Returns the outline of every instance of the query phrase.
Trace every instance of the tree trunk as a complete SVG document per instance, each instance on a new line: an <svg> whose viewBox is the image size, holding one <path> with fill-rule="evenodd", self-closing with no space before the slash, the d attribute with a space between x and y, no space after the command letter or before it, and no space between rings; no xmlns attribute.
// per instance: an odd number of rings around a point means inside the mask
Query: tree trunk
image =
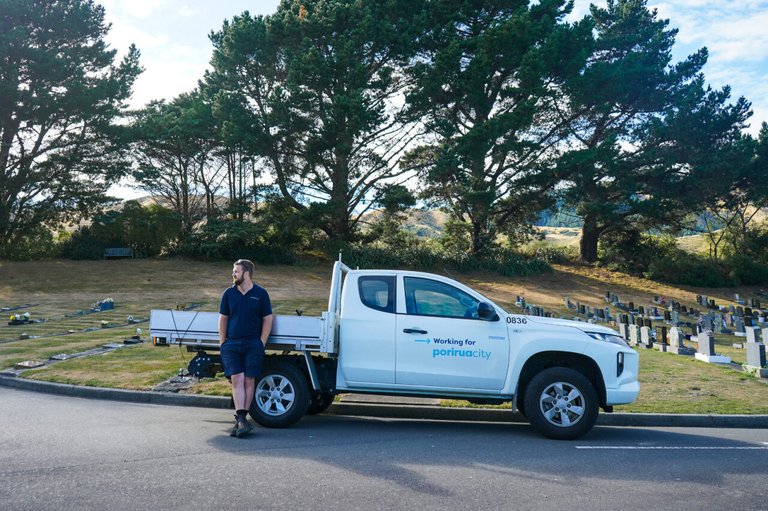
<svg viewBox="0 0 768 511"><path fill-rule="evenodd" d="M598 256L598 244L600 233L597 224L597 219L591 215L584 216L584 222L582 228L580 243L580 258L583 262L592 263L597 262Z"/></svg>

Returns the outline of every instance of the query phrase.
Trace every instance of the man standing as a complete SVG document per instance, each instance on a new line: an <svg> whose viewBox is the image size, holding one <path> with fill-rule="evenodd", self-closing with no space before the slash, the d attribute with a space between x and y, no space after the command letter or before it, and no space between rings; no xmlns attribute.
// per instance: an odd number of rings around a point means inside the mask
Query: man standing
<svg viewBox="0 0 768 511"><path fill-rule="evenodd" d="M256 377L260 374L266 345L272 326L273 319L270 298L265 289L253 283L254 265L250 260L240 259L234 263L232 272L233 286L225 290L221 299L218 330L225 375L231 379L233 400L236 408L236 425L229 434L240 438L250 432L254 427L246 418L254 396Z"/></svg>

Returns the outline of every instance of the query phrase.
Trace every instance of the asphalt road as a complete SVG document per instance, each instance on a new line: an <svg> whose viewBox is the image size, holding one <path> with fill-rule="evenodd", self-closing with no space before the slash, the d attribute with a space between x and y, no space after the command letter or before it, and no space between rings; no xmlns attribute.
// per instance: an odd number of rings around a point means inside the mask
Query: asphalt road
<svg viewBox="0 0 768 511"><path fill-rule="evenodd" d="M543 439L524 424L450 422L333 416L307 417L290 429L270 430L258 427L245 439L230 438L225 431L232 423L230 410L165 406L55 396L0 387L0 510L273 509L288 510L469 509L698 510L768 510L765 481L768 474L768 429L598 427L578 441L561 442Z"/></svg>

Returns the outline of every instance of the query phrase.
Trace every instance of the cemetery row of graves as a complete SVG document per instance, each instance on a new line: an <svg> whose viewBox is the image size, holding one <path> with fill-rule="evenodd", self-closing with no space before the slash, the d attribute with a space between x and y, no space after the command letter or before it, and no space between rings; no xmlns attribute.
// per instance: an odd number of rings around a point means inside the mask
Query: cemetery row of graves
<svg viewBox="0 0 768 511"><path fill-rule="evenodd" d="M0 325L0 344L3 348L0 358L0 369L27 369L37 367L87 354L94 354L141 342L142 328L149 318L139 310L129 306L117 311L113 298L106 298L90 304L84 308L75 310L67 309L72 304L63 304L59 307L30 303L0 307L0 312L8 319ZM29 359L30 354L34 355L34 359Z"/></svg>
<svg viewBox="0 0 768 511"><path fill-rule="evenodd" d="M734 293L734 304L720 306L716 300L704 295L696 295L696 307L690 307L673 300L667 300L663 297L655 296L652 304L640 305L630 301L623 303L618 295L606 290L604 297L606 305L597 307L573 301L567 295L564 299L564 306L573 315L561 316L529 303L521 296L516 297L515 305L525 314L546 317L563 317L576 320L607 324L617 329L630 346L681 355L690 356L707 363L731 364L731 358L718 352L715 336L721 339L732 337L731 348L745 351L744 370L762 378L768 377L768 368L766 364L765 343L768 339L768 309L762 307L759 298L750 298L748 302Z"/></svg>

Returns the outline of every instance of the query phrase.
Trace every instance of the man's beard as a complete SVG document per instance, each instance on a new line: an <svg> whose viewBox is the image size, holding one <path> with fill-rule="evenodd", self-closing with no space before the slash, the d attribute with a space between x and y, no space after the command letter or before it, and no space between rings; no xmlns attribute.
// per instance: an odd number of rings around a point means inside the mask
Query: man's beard
<svg viewBox="0 0 768 511"><path fill-rule="evenodd" d="M245 278L241 277L239 279L235 277L232 277L233 284L237 286L241 285L244 281L244 279Z"/></svg>

